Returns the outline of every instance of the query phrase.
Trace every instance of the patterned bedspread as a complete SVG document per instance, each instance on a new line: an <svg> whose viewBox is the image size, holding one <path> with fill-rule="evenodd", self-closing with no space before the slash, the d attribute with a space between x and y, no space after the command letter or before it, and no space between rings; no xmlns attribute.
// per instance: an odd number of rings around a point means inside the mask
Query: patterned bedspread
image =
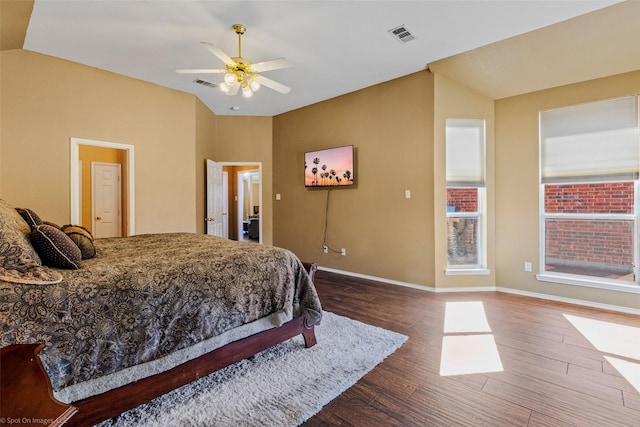
<svg viewBox="0 0 640 427"><path fill-rule="evenodd" d="M57 285L34 285L0 282L0 347L15 343L43 343L47 345L40 355L55 390L105 375L158 358L269 315L280 312L289 316L305 315L313 325L321 319L321 307L315 289L300 261L289 251L271 246L237 242L211 236L182 233L172 233L96 240L97 256L84 261L80 270L59 270L65 279Z"/></svg>

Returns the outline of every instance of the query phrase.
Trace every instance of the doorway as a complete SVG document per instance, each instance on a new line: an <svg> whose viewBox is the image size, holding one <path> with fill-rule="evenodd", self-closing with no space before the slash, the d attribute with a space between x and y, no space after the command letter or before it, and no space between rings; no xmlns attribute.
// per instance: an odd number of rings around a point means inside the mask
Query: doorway
<svg viewBox="0 0 640 427"><path fill-rule="evenodd" d="M237 171L237 195L237 208L238 234L238 240L249 241L255 241L260 238L261 208L260 197L261 189L261 183L259 171L253 169L249 169L244 171Z"/></svg>
<svg viewBox="0 0 640 427"><path fill-rule="evenodd" d="M262 204L262 163L244 162L221 162L224 171L227 172L228 182L224 187L225 198L228 202L227 217L228 221L229 239L259 243L263 243L263 212L261 208Z"/></svg>
<svg viewBox="0 0 640 427"><path fill-rule="evenodd" d="M72 224L91 226L91 217L85 213L87 204L91 205L91 196L82 196L83 191L87 194L91 186L87 183L83 184L83 168L90 168L91 161L82 160L81 151L88 149L107 149L112 154L117 153L121 158L123 182L121 194L122 206L121 214L122 218L122 235L131 236L135 234L135 200L134 149L133 145L102 141L91 140L79 138L70 138L70 216Z"/></svg>

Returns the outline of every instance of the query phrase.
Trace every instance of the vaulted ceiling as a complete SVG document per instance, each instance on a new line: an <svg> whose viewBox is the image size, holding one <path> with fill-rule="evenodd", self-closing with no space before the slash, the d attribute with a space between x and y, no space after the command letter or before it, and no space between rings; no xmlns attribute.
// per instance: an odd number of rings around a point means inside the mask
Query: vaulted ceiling
<svg viewBox="0 0 640 427"><path fill-rule="evenodd" d="M2 50L23 48L195 94L218 115L255 115L272 116L429 68L468 85L496 99L579 81L640 69L637 41L640 37L640 1L594 0L556 1L519 0L515 1L221 1L202 0L178 1L128 1L2 0ZM225 65L199 43L205 41L218 46L230 56L237 55L237 37L231 27L237 23L246 25L247 31L242 40L243 56L255 62L284 57L294 64L291 68L264 72L265 76L291 87L291 93L284 95L264 87L250 99L225 95L217 89L194 83L195 78L220 83L220 74L187 75L174 73L178 68L221 68ZM402 44L388 32L401 25L412 34L413 40Z"/></svg>

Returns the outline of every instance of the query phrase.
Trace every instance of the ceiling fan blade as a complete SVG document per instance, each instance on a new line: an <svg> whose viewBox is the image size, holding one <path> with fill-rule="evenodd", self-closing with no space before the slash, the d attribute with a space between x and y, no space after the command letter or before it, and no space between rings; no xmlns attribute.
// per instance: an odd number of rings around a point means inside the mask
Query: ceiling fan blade
<svg viewBox="0 0 640 427"><path fill-rule="evenodd" d="M256 80L261 84L283 94L288 94L292 89L284 85L261 75L256 75Z"/></svg>
<svg viewBox="0 0 640 427"><path fill-rule="evenodd" d="M280 58L267 61L256 63L252 66L255 72L262 72L279 69L291 67L293 63L284 58Z"/></svg>
<svg viewBox="0 0 640 427"><path fill-rule="evenodd" d="M222 61L226 64L230 65L234 65L235 61L219 48L210 43L206 42L201 42L202 45L208 50L216 56Z"/></svg>
<svg viewBox="0 0 640 427"><path fill-rule="evenodd" d="M224 73L228 70L224 69L178 69L174 72L181 74L200 74L219 73Z"/></svg>

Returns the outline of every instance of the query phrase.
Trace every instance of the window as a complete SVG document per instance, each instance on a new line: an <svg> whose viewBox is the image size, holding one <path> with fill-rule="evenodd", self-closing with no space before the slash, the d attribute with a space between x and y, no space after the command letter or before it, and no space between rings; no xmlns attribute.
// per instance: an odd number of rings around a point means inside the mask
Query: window
<svg viewBox="0 0 640 427"><path fill-rule="evenodd" d="M546 111L540 113L541 217L541 278L552 277L598 286L637 285L638 245L638 191L640 138L638 112L638 97L627 97Z"/></svg>
<svg viewBox="0 0 640 427"><path fill-rule="evenodd" d="M452 273L472 270L476 273L483 272L486 267L485 246L483 238L485 234L484 208L485 192L485 121L478 119L446 119L446 158L447 202L447 272Z"/></svg>

